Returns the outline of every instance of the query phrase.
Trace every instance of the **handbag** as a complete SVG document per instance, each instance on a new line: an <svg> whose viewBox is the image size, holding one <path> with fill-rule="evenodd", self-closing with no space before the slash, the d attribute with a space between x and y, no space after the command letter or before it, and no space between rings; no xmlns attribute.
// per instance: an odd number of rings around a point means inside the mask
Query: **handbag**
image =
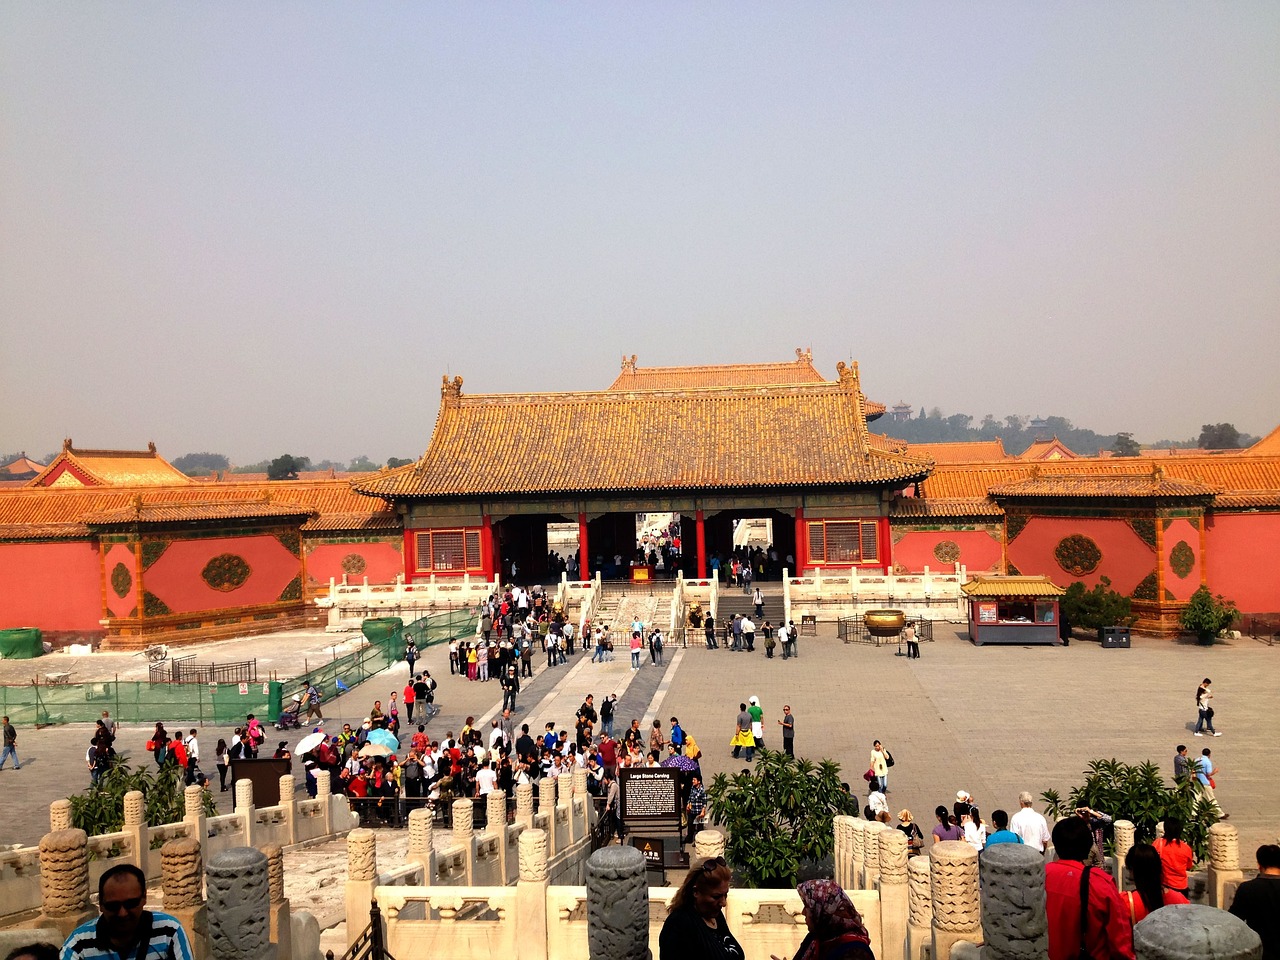
<svg viewBox="0 0 1280 960"><path fill-rule="evenodd" d="M886 750L884 751L886 759L886 767L893 767L895 763L893 756L890 751Z"/></svg>
<svg viewBox="0 0 1280 960"><path fill-rule="evenodd" d="M864 774L864 781L871 782L876 776L873 769L869 768Z"/></svg>
<svg viewBox="0 0 1280 960"><path fill-rule="evenodd" d="M154 751L156 748L154 740L149 740L145 742L145 749L149 751Z"/></svg>

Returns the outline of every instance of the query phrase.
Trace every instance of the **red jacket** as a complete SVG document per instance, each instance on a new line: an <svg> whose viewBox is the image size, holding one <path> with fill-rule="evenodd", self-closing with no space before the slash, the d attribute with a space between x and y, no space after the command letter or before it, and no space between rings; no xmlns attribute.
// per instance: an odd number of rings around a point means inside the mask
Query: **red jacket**
<svg viewBox="0 0 1280 960"><path fill-rule="evenodd" d="M1129 910L1120 896L1114 881L1104 870L1093 868L1089 876L1089 909L1086 938L1089 956L1094 960L1135 960ZM1045 881L1050 960L1077 960L1080 950L1080 884L1083 865L1080 861L1062 860L1047 864Z"/></svg>

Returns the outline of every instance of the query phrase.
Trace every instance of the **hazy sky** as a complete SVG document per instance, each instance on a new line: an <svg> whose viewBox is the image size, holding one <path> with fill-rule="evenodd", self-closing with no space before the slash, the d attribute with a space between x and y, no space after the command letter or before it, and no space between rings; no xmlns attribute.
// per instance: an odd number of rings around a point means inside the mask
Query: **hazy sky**
<svg viewBox="0 0 1280 960"><path fill-rule="evenodd" d="M612 381L624 353L650 365L781 360L806 345L828 378L839 359L859 359L869 397L972 413L1060 415L1101 432L1133 431L1140 440L1193 437L1210 420L1264 435L1280 421L1280 2L417 4L4 2L0 17L0 449L46 454L69 435L81 446L224 452L240 464L285 452L321 458L416 456L430 439L442 373L463 375L465 392L600 389Z"/></svg>

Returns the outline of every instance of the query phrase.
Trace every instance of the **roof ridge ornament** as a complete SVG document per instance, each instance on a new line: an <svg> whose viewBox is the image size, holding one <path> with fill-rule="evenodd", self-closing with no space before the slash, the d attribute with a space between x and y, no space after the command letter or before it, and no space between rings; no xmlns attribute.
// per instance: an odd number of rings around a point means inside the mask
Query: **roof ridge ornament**
<svg viewBox="0 0 1280 960"><path fill-rule="evenodd" d="M621 372L635 374L637 367L638 355L632 354L629 358L624 354L621 360Z"/></svg>
<svg viewBox="0 0 1280 960"><path fill-rule="evenodd" d="M141 516L144 504L143 498L141 494L135 494L131 501L136 516L140 517Z"/></svg>
<svg viewBox="0 0 1280 960"><path fill-rule="evenodd" d="M447 374L442 376L441 400L443 408L456 408L460 403L463 379L460 375L454 377L451 381Z"/></svg>
<svg viewBox="0 0 1280 960"><path fill-rule="evenodd" d="M63 451L66 452L73 450L73 442L71 438L64 438L63 445Z"/></svg>
<svg viewBox="0 0 1280 960"><path fill-rule="evenodd" d="M153 455L157 454L157 449L156 445L154 441L149 441L147 447L149 453Z"/></svg>
<svg viewBox="0 0 1280 960"><path fill-rule="evenodd" d="M801 348L797 347L795 350L796 358L797 358L796 362L800 364L808 363L812 363L812 350L811 346L807 348Z"/></svg>

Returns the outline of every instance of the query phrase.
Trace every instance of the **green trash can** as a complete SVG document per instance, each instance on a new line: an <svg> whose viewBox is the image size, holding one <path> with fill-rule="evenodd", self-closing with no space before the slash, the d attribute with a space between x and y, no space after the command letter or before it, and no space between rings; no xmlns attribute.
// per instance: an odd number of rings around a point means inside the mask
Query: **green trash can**
<svg viewBox="0 0 1280 960"><path fill-rule="evenodd" d="M13 628L0 630L0 658L9 659L31 659L43 655L42 631L37 628Z"/></svg>
<svg viewBox="0 0 1280 960"><path fill-rule="evenodd" d="M403 619L398 617L384 617L382 618L369 618L364 620L361 627L362 633L369 642L376 645L387 640L403 628Z"/></svg>

